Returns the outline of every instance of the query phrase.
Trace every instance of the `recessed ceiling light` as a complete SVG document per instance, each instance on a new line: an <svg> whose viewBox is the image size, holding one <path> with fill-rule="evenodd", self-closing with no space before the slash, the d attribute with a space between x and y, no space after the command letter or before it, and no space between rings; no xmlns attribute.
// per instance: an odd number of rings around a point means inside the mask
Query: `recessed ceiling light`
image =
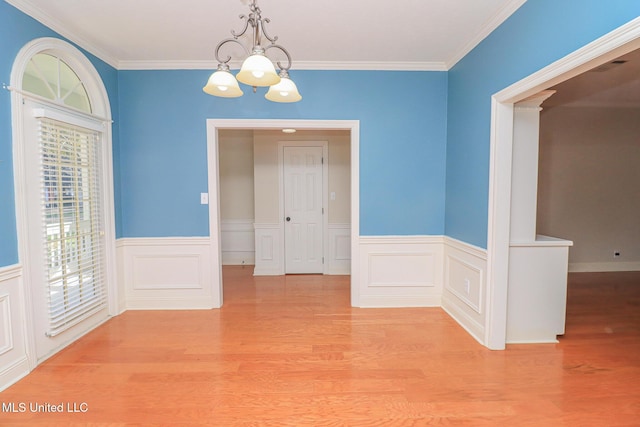
<svg viewBox="0 0 640 427"><path fill-rule="evenodd" d="M282 132L285 133L295 133L296 131L296 129L290 128L286 128L282 129Z"/></svg>

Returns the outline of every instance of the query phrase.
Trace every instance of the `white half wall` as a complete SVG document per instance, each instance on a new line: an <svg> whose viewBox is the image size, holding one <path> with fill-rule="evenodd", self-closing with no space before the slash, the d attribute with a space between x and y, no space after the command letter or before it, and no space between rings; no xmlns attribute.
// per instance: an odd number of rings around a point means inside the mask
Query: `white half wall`
<svg viewBox="0 0 640 427"><path fill-rule="evenodd" d="M30 367L27 353L26 332L26 317L24 312L23 287L24 286L21 266L17 265L0 269L0 392L29 373Z"/></svg>
<svg viewBox="0 0 640 427"><path fill-rule="evenodd" d="M125 290L126 309L208 309L216 306L213 296L213 276L211 272L212 264L210 249L210 238L195 237L191 238L125 238L117 241L120 279Z"/></svg>

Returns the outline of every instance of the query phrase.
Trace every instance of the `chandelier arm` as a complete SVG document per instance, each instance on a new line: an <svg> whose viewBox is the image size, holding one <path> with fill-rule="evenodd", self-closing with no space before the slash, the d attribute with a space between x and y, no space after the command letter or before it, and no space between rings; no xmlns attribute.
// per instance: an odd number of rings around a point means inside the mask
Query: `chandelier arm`
<svg viewBox="0 0 640 427"><path fill-rule="evenodd" d="M275 62L280 70L288 71L291 67L292 63L291 56L287 50L283 47L279 45L275 44L271 44L264 48L265 52L269 49L273 48L277 48L285 54L287 59L287 63L286 67L282 65L283 64L279 61Z"/></svg>
<svg viewBox="0 0 640 427"><path fill-rule="evenodd" d="M215 57L217 61L221 64L227 64L232 58L229 54L226 59L225 61L221 59L219 54L220 50L223 46L224 45L228 43L235 43L241 46L247 55L249 54L246 47L241 42L234 38L229 38L220 42L217 46L215 50Z"/></svg>
<svg viewBox="0 0 640 427"><path fill-rule="evenodd" d="M268 18L263 19L263 21L264 23L262 25L262 31L266 39L268 39L274 45L278 38L278 36L271 37L268 33L266 29L266 25L265 24L270 23L270 19Z"/></svg>
<svg viewBox="0 0 640 427"><path fill-rule="evenodd" d="M236 31L232 30L231 29L231 34L232 34L234 38L238 38L245 34L248 28L250 23L250 18L243 14L238 17L243 20L244 20L244 26L242 30L238 33Z"/></svg>

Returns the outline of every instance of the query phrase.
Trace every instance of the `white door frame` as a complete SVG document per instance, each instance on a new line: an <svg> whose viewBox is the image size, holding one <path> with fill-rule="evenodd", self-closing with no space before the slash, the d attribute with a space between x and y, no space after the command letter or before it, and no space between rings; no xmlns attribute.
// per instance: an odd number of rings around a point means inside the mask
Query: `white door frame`
<svg viewBox="0 0 640 427"><path fill-rule="evenodd" d="M514 104L539 92L640 47L640 17L628 23L535 73L517 82L492 96L492 115L491 120L488 235L487 250L487 281L488 285L487 314L484 343L489 349L505 349L506 333L508 274L511 209L511 192L512 172L512 161Z"/></svg>
<svg viewBox="0 0 640 427"><path fill-rule="evenodd" d="M281 226L281 242L283 242L283 256L285 272L286 272L286 253L287 249L286 245L284 217L285 198L284 185L284 147L321 147L323 155L322 173L323 173L322 183L323 187L323 209L325 209L322 219L322 255L325 261L323 264L323 274L327 274L328 258L328 244L329 239L328 234L329 229L328 214L327 210L329 197L328 190L329 183L328 170L328 141L280 141L278 144L278 165L279 187L279 222Z"/></svg>
<svg viewBox="0 0 640 427"><path fill-rule="evenodd" d="M284 128L294 128L300 130L350 130L351 178L350 188L351 194L351 274L350 281L352 306L359 306L359 289L358 285L360 277L359 268L359 220L360 216L359 205L359 120L312 120L280 119L276 120L264 119L207 119L207 149L209 208L209 219L212 287L212 306L219 309L223 303L223 290L220 223L219 156L219 130L230 129L280 130Z"/></svg>

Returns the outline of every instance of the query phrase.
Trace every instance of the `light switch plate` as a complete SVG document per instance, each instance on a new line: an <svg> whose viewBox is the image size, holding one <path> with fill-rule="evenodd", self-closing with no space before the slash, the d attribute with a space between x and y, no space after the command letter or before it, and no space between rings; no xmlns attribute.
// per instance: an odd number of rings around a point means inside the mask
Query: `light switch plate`
<svg viewBox="0 0 640 427"><path fill-rule="evenodd" d="M204 205L207 205L209 202L208 193L201 193L200 196L200 203Z"/></svg>

